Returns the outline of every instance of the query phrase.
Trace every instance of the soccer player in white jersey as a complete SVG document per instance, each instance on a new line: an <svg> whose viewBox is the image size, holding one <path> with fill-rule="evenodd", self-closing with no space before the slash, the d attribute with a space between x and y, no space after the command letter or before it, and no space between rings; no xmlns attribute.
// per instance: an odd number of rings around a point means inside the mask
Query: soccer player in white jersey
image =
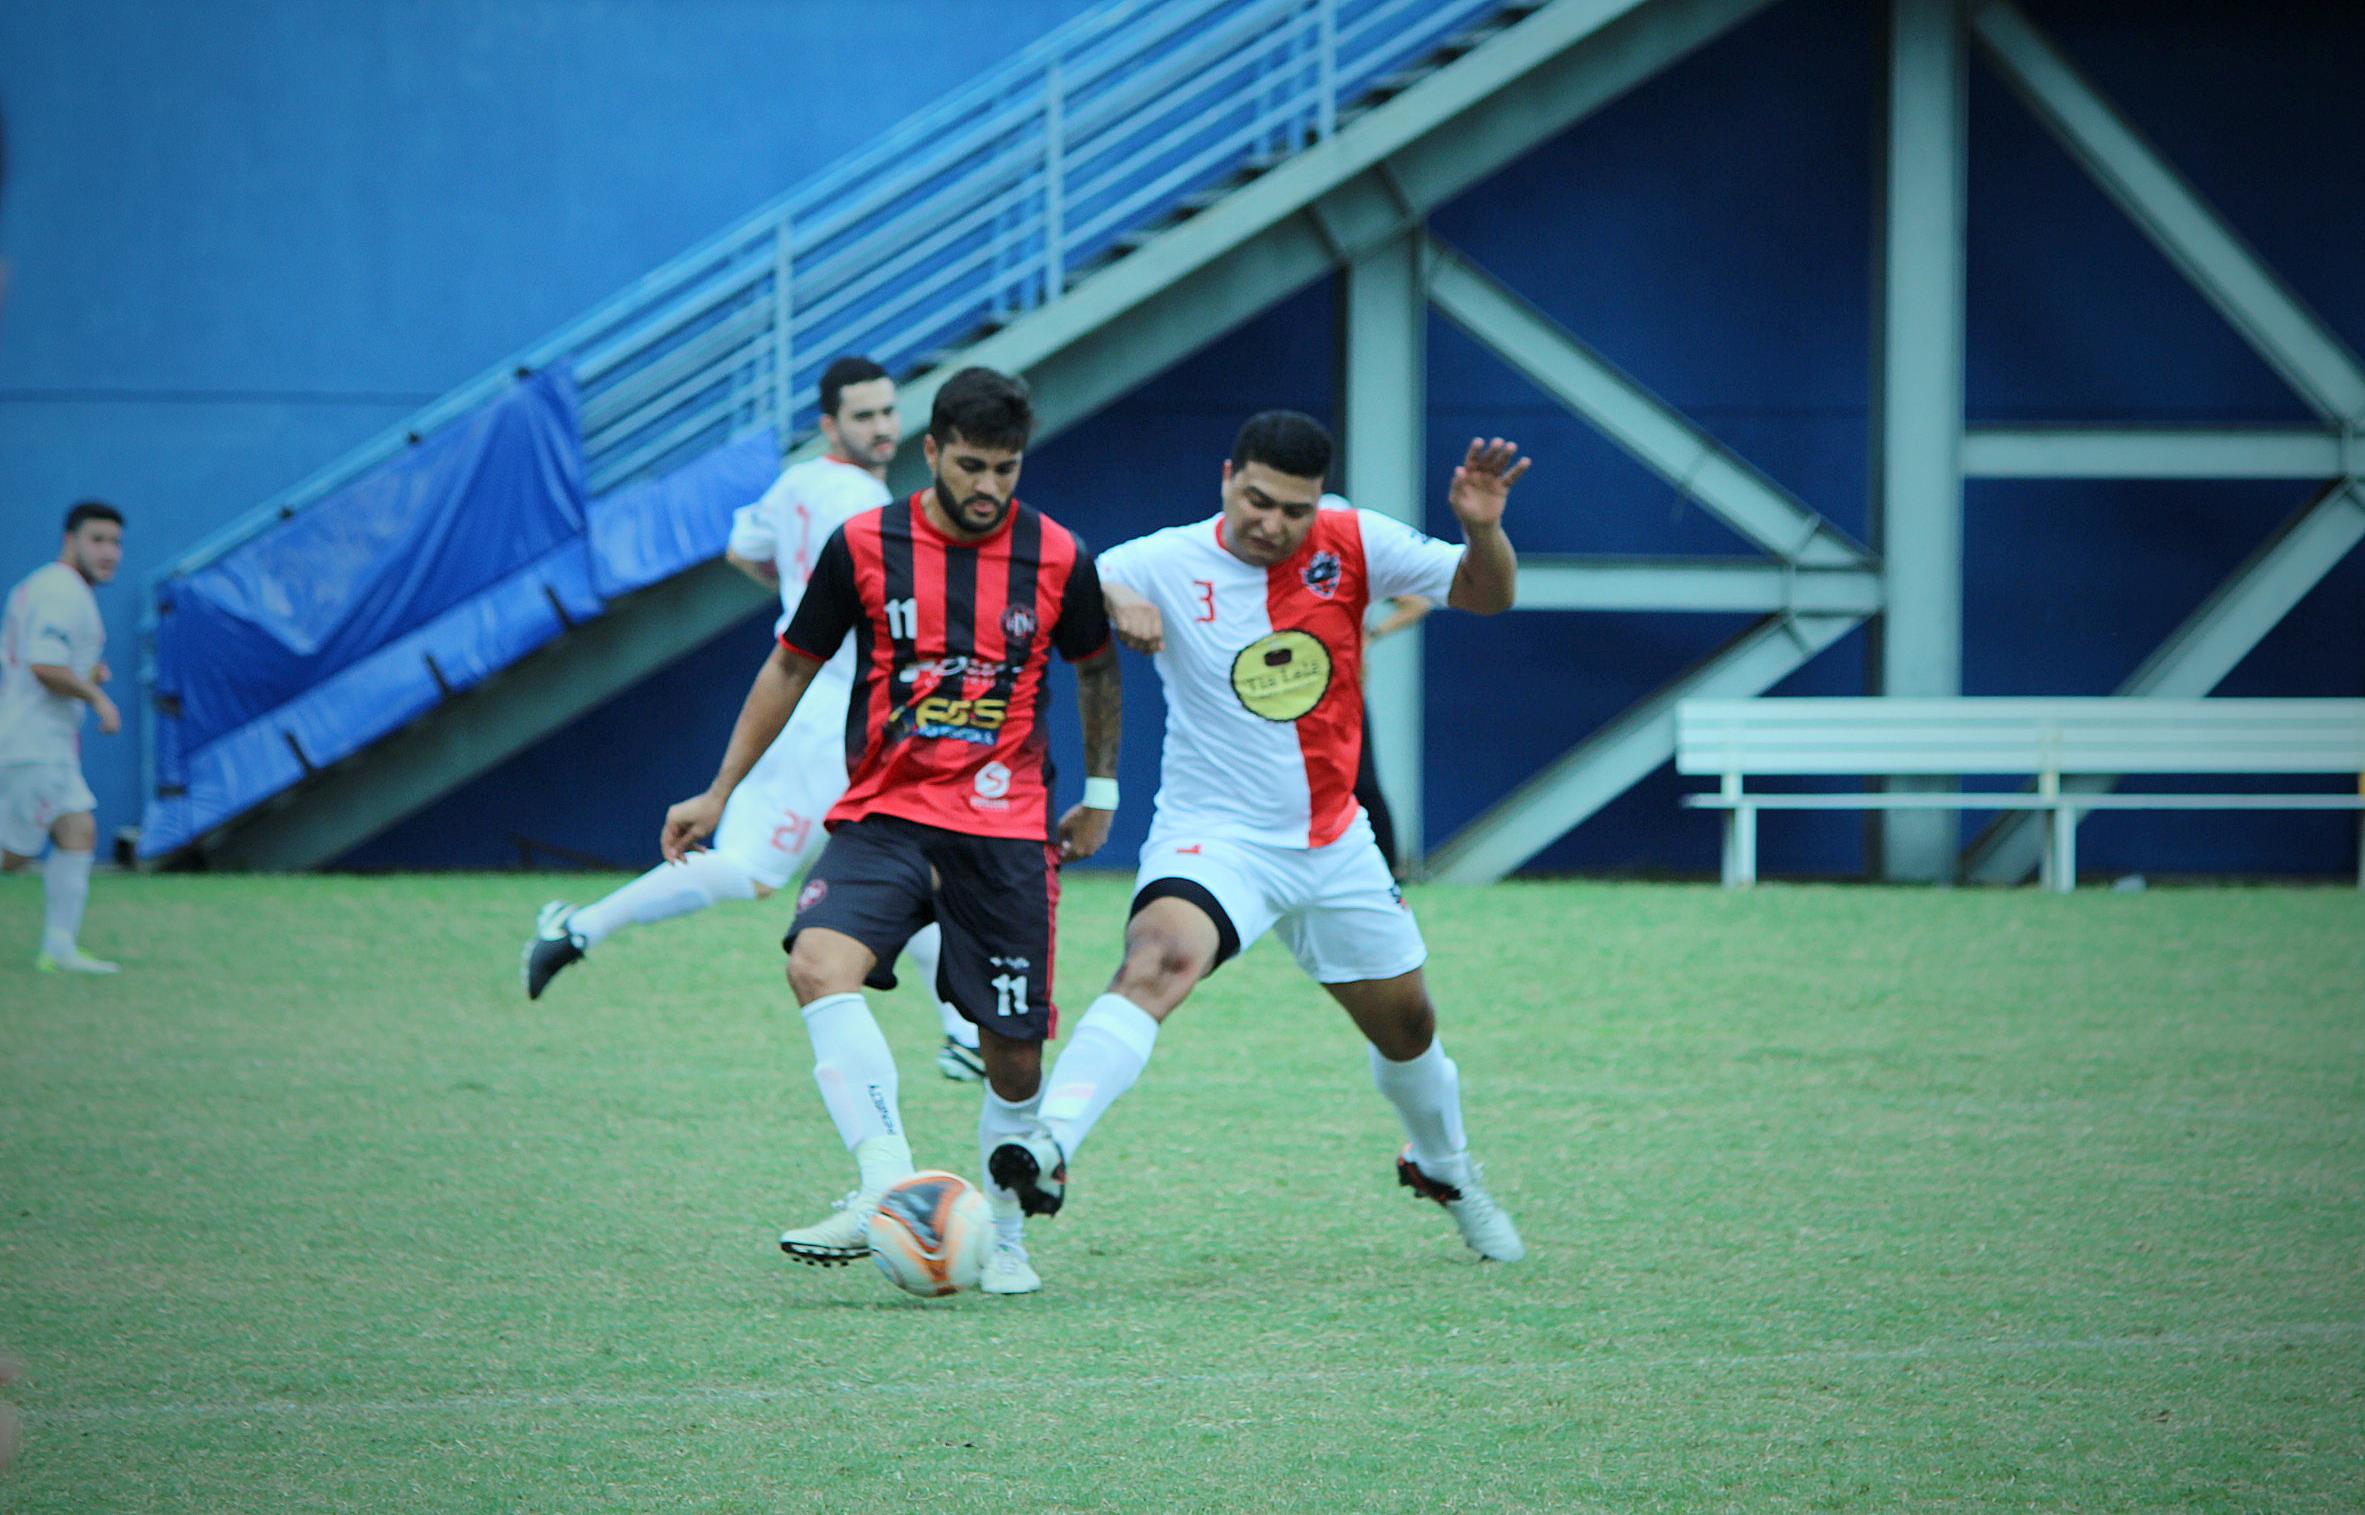
<svg viewBox="0 0 2365 1515"><path fill-rule="evenodd" d="M102 688L111 675L103 659L104 627L93 589L112 580L121 562L123 518L112 505L86 500L67 512L60 556L23 579L10 592L0 624L0 866L13 873L28 866L46 847L44 931L34 965L40 972L115 973L117 965L83 955L77 944L96 852L95 799L80 770L80 732L86 713L95 712L100 733L113 736L120 728L120 714Z"/></svg>
<svg viewBox="0 0 2365 1515"><path fill-rule="evenodd" d="M853 680L851 643L820 670L794 717L735 792L710 849L658 867L590 906L546 903L525 952L524 975L528 996L537 999L552 978L621 928L684 915L727 900L762 899L789 883L826 838L820 820L846 789L845 726ZM840 523L891 501L884 479L902 437L895 384L882 367L867 358L846 355L825 369L819 395L827 454L786 469L761 499L735 512L726 555L733 566L780 593L782 609L774 634L785 629L801 602L818 553ZM983 1073L975 1025L940 999L937 1007L945 1039L936 1062L946 1077L975 1082ZM933 996L941 936L931 923L904 947L922 983Z"/></svg>
<svg viewBox="0 0 2365 1515"><path fill-rule="evenodd" d="M1065 1199L1066 1168L1097 1121L1145 1068L1162 1024L1200 980L1274 928L1300 964L1344 1008L1368 1041L1371 1073L1409 1138L1397 1161L1399 1182L1449 1211L1466 1243L1486 1260L1519 1261L1525 1250L1512 1220L1485 1190L1464 1138L1457 1065L1444 1053L1422 970L1426 946L1353 793L1363 733L1360 673L1365 609L1375 600L1415 594L1483 615L1507 610L1514 598L1517 560L1501 524L1509 490L1529 467L1510 442L1473 440L1447 494L1465 541L1457 547L1323 493L1333 445L1320 424L1295 412L1267 411L1248 420L1223 471L1220 514L1113 546L1097 559L1116 634L1126 646L1153 654L1168 702L1160 789L1137 880L1121 966L1047 1075L1036 1127L990 1154L989 1173L1032 1214L1056 1213Z"/></svg>

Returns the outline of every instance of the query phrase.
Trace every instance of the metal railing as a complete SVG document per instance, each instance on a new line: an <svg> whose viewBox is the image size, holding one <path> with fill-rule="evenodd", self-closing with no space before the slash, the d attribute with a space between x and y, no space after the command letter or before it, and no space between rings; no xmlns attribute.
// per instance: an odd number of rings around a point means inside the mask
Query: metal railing
<svg viewBox="0 0 2365 1515"><path fill-rule="evenodd" d="M1221 187L1330 137L1354 107L1500 12L1533 9L1507 0L1114 0L1066 25L758 210L209 536L150 578L143 629L152 633L159 589L307 508L499 393L521 373L567 362L579 387L588 487L595 496L665 472L714 447L772 424L786 444L814 429L819 375L836 354L861 350L900 375L926 366L949 349L1058 298L1072 280ZM154 721L145 740L153 779Z"/></svg>

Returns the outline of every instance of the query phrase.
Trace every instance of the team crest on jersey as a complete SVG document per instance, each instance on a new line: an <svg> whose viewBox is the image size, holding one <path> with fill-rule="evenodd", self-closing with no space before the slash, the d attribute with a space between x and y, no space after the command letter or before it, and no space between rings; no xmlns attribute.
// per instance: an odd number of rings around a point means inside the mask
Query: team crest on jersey
<svg viewBox="0 0 2365 1515"><path fill-rule="evenodd" d="M1341 562L1335 553L1325 550L1313 555L1301 572L1301 577L1308 590L1325 599L1332 598L1337 591L1342 575Z"/></svg>
<svg viewBox="0 0 2365 1515"><path fill-rule="evenodd" d="M1030 642L1037 628L1037 621L1033 611L1023 607L1012 607L1005 610L1001 618L1001 626L1008 641L1014 645Z"/></svg>
<svg viewBox="0 0 2365 1515"><path fill-rule="evenodd" d="M798 895L795 908L800 912L811 908L819 903L825 898L828 891L827 881L816 878L808 881Z"/></svg>

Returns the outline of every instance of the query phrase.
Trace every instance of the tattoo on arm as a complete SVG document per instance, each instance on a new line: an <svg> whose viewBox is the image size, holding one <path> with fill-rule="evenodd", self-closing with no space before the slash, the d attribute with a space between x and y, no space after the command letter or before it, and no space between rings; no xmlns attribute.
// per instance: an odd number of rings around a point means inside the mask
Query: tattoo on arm
<svg viewBox="0 0 2365 1515"><path fill-rule="evenodd" d="M1076 665L1086 776L1112 778L1116 775L1121 725L1121 678L1118 658L1113 644L1094 657Z"/></svg>

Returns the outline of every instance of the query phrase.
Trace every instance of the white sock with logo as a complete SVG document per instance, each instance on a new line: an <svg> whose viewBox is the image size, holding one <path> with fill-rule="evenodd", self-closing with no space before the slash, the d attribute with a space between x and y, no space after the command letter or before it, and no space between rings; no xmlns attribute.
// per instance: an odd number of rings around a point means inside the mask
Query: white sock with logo
<svg viewBox="0 0 2365 1515"><path fill-rule="evenodd" d="M932 921L910 938L904 947L904 956L909 959L913 980L925 994L934 999L937 994L937 978L942 949L941 927ZM937 998L936 1004L943 1033L963 1047L973 1051L979 1048L977 1027L947 1002Z"/></svg>
<svg viewBox="0 0 2365 1515"><path fill-rule="evenodd" d="M814 1077L831 1118L848 1150L855 1152L862 1168L862 1187L868 1191L908 1175L912 1170L908 1143L900 1117L898 1073L890 1050L862 994L851 992L822 997L802 1007L815 1058Z"/></svg>
<svg viewBox="0 0 2365 1515"><path fill-rule="evenodd" d="M1088 1009L1045 1080L1041 1118L1071 1160L1100 1117L1138 1078L1153 1053L1160 1022L1128 999L1114 993L1104 993Z"/></svg>
<svg viewBox="0 0 2365 1515"><path fill-rule="evenodd" d="M1376 1047L1367 1048L1375 1086L1394 1106L1410 1142L1410 1160L1430 1178L1457 1188L1471 1177L1460 1103L1458 1067L1443 1051L1441 1039L1433 1038L1429 1049L1412 1059L1400 1062L1385 1058Z"/></svg>
<svg viewBox="0 0 2365 1515"><path fill-rule="evenodd" d="M993 1151L1003 1143L1027 1136L1037 1124L1043 1101L1043 1088L1024 1102L1005 1101L988 1085L984 1092L979 1121L979 1146L982 1178L981 1187L992 1205L997 1233L1002 1239L1014 1242L1022 1240L1023 1216L1017 1194L995 1185L987 1165Z"/></svg>
<svg viewBox="0 0 2365 1515"><path fill-rule="evenodd" d="M52 958L63 959L76 955L79 928L86 907L95 853L53 847L43 869L45 904L44 931L41 950Z"/></svg>
<svg viewBox="0 0 2365 1515"><path fill-rule="evenodd" d="M736 863L714 851L694 853L680 863L663 863L595 903L574 911L568 926L585 939L586 946L596 946L624 926L650 923L694 912L730 900L755 899L755 881Z"/></svg>

